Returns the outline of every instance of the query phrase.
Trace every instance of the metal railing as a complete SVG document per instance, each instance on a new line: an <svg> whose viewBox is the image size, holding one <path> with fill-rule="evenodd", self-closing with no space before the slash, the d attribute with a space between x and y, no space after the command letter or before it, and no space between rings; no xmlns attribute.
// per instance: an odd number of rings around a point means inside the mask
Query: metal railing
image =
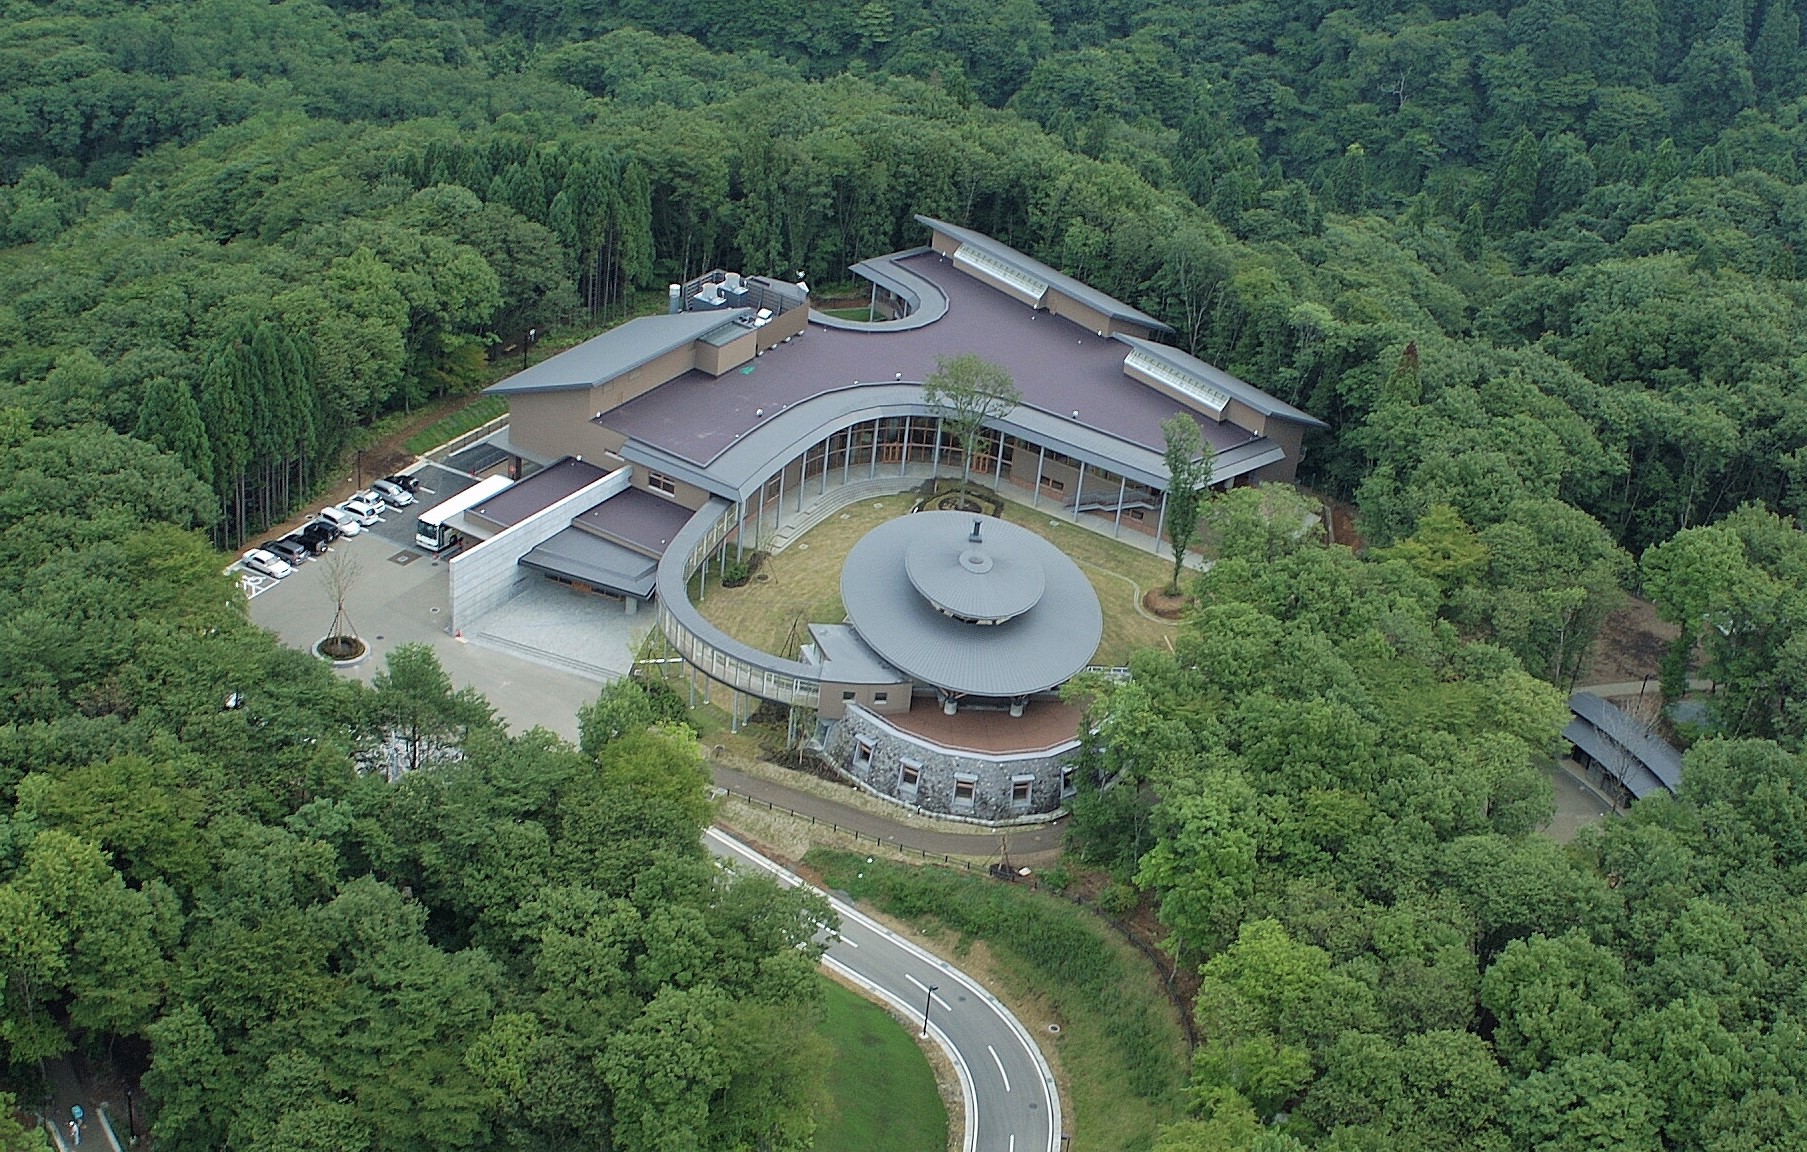
<svg viewBox="0 0 1807 1152"><path fill-rule="evenodd" d="M685 661L714 680L742 692L781 704L815 707L820 699L821 682L811 665L773 655L736 640L706 620L688 598L688 582L726 538L733 525L728 515L733 506L719 499L708 502L680 531L657 566L657 621L666 638Z"/></svg>
<svg viewBox="0 0 1807 1152"><path fill-rule="evenodd" d="M820 827L852 837L856 844L862 840L869 840L876 846L892 850L904 855L913 855L925 861L937 861L949 867L959 866L969 873L973 870L971 861L945 853L931 852L821 818L718 784L712 787L721 796L733 797L754 807L761 807L768 811L782 813L797 819L806 820L813 827Z"/></svg>

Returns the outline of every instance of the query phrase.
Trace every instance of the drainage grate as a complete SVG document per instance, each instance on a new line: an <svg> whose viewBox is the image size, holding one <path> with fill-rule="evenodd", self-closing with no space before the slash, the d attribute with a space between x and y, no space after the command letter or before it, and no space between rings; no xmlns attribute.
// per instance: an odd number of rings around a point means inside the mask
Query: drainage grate
<svg viewBox="0 0 1807 1152"><path fill-rule="evenodd" d="M390 562L400 566L405 566L414 562L420 558L418 553L410 551L403 551L394 554L388 558Z"/></svg>

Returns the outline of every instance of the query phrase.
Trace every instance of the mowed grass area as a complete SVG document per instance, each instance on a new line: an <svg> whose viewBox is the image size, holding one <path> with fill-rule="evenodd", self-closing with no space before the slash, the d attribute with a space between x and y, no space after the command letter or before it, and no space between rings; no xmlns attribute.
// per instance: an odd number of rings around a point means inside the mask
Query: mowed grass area
<svg viewBox="0 0 1807 1152"><path fill-rule="evenodd" d="M819 1120L815 1137L816 1152L946 1152L949 1120L928 1062L914 1041L890 1013L826 978L825 1013L817 1032L833 1047L828 1086L833 1108Z"/></svg>
<svg viewBox="0 0 1807 1152"><path fill-rule="evenodd" d="M865 499L837 514L770 558L758 577L745 587L725 590L713 575L700 606L701 614L734 637L769 652L792 656L795 643L807 640L806 623L840 623L846 616L840 593L840 567L852 545L878 524L907 512L917 498L910 492ZM1176 625L1142 614L1141 593L1165 584L1171 564L1148 552L1066 522L1058 511L1006 501L1004 518L1043 536L1076 562L1094 586L1103 612L1103 631L1094 663L1120 667L1137 649L1164 646Z"/></svg>
<svg viewBox="0 0 1807 1152"><path fill-rule="evenodd" d="M1182 1029L1156 971L1141 954L1090 913L1054 896L939 867L866 861L865 855L812 848L803 861L819 871L829 887L842 890L948 943L970 973L993 986L1050 1055L1058 1059L1072 1113L1064 1124L1072 1136L1070 1152L1148 1152L1160 1127L1182 1118L1189 1060ZM1050 1021L1062 1025L1058 1036L1047 1031Z"/></svg>

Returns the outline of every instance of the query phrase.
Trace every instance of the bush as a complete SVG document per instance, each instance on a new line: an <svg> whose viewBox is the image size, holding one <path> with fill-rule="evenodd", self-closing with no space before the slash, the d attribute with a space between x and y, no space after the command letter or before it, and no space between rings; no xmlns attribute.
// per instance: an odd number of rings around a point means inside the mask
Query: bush
<svg viewBox="0 0 1807 1152"><path fill-rule="evenodd" d="M1138 893L1132 885L1121 882L1114 882L1106 887L1099 895L1098 904L1101 910L1114 917L1121 917L1134 911L1139 901Z"/></svg>
<svg viewBox="0 0 1807 1152"><path fill-rule="evenodd" d="M722 586L728 588L743 587L750 580L752 573L751 565L744 559L739 558L728 561L723 571Z"/></svg>

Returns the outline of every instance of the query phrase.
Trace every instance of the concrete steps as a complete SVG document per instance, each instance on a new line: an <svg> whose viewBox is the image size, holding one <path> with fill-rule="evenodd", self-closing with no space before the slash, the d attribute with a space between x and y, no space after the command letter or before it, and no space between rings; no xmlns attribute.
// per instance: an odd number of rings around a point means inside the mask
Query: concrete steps
<svg viewBox="0 0 1807 1152"><path fill-rule="evenodd" d="M491 633L479 631L469 636L470 640L484 647L502 651L537 664L558 668L592 680L605 683L618 679L626 673L522 643Z"/></svg>

